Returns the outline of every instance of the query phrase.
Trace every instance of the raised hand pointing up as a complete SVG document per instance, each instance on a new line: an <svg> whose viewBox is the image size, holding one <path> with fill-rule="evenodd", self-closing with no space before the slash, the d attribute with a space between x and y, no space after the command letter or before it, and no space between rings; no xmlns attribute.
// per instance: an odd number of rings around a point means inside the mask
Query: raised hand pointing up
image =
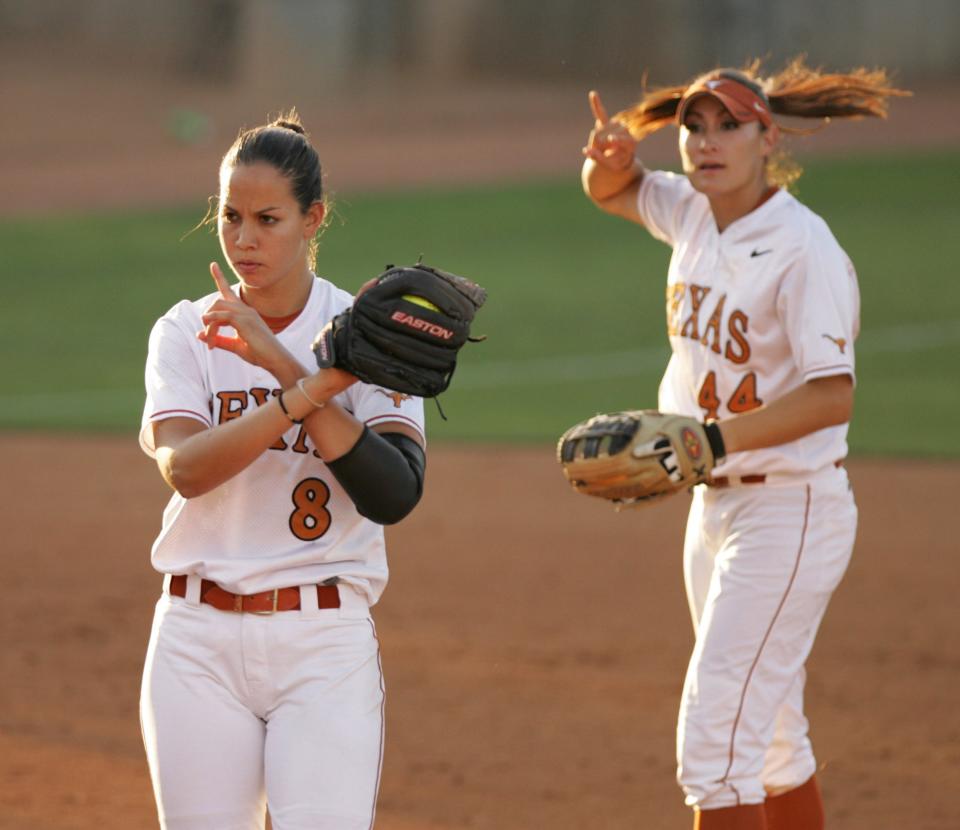
<svg viewBox="0 0 960 830"><path fill-rule="evenodd" d="M210 266L210 272L219 294L217 298L206 310L201 318L205 328L197 332L197 338L211 349L217 348L232 352L248 362L270 370L273 364L284 359L287 354L258 312L247 304L234 293L220 267L215 261ZM218 333L222 326L232 327L236 332L236 336L229 336Z"/></svg>
<svg viewBox="0 0 960 830"><path fill-rule="evenodd" d="M637 143L625 125L615 119L610 119L598 92L591 90L589 94L589 104L595 120L594 126L589 135L587 144L583 149L583 154L605 168L611 170L624 170L632 166Z"/></svg>

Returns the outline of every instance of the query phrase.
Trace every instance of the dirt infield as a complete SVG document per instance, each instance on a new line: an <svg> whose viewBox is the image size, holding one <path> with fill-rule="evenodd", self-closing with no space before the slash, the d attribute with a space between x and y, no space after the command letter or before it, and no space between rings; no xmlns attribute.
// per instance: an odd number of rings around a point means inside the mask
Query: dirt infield
<svg viewBox="0 0 960 830"><path fill-rule="evenodd" d="M673 778L673 721L691 634L681 584L679 549L685 498L653 510L620 514L568 492L548 448L438 448L431 450L426 497L414 515L389 532L392 581L376 612L388 685L388 738L378 822L380 830L670 829L690 826ZM139 676L159 581L147 558L168 493L151 463L132 438L76 438L7 434L0 436L7 471L0 495L5 590L0 615L5 644L0 654L0 829L127 830L157 826L136 717ZM827 615L810 667L809 704L830 826L846 830L929 829L960 826L960 722L955 703L960 671L960 646L954 636L960 571L952 525L960 465L856 460L849 466L862 516L853 564Z"/></svg>

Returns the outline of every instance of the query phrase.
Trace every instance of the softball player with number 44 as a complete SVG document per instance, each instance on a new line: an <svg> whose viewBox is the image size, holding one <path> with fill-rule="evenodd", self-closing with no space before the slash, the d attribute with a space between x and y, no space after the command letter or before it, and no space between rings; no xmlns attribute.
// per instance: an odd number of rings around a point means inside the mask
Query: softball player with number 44
<svg viewBox="0 0 960 830"><path fill-rule="evenodd" d="M883 71L822 74L797 60L776 76L761 78L755 65L745 70L716 69L685 85L647 93L637 105L609 119L597 93L589 94L595 123L585 150L582 180L586 194L602 210L640 225L673 248L666 288L666 319L672 354L659 388L659 408L601 415L573 427L560 439L558 458L574 489L624 505L645 504L693 488L684 547L684 577L696 638L681 699L677 736L678 779L700 830L818 830L825 822L804 706L804 666L829 599L845 570L854 544L857 511L842 462L853 403L855 339L859 328L859 295L854 267L824 222L784 189L794 170L777 158L780 131L773 114L818 118L884 115L886 98L905 93L891 88ZM684 175L645 170L634 153L644 135L676 123Z"/></svg>
<svg viewBox="0 0 960 830"><path fill-rule="evenodd" d="M392 269L364 285L356 299L312 272L315 238L325 216L320 161L294 114L241 134L221 162L217 222L221 247L240 283L232 287L215 264L210 267L217 291L201 300L179 302L156 323L150 337L141 443L173 490L152 555L152 565L166 576L148 648L141 695L141 724L161 825L172 830L250 830L263 827L267 804L274 830L369 830L373 823L382 756L384 685L371 611L388 579L382 525L402 520L421 498L425 466L422 398L446 389L475 311L486 298L482 288L462 278L422 265Z"/></svg>

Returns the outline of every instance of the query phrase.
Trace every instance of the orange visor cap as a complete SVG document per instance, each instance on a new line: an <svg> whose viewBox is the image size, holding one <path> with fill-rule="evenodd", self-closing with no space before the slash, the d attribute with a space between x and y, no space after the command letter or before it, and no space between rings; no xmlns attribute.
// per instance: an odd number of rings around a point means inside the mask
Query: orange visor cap
<svg viewBox="0 0 960 830"><path fill-rule="evenodd" d="M711 95L721 103L737 121L741 123L758 120L768 129L773 124L771 111L767 102L748 87L733 79L720 77L699 81L686 90L677 111L677 123L682 125L685 114L691 102L704 95Z"/></svg>

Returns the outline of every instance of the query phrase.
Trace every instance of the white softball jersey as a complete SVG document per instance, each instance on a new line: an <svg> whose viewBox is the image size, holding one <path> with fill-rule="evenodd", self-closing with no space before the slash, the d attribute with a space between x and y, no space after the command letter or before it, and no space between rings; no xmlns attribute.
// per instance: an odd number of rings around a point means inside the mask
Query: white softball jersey
<svg viewBox="0 0 960 830"><path fill-rule="evenodd" d="M152 565L163 574L196 574L236 593L247 594L288 586L319 583L334 579L352 586L374 605L388 579L383 528L361 516L315 450L302 426L292 425L283 436L242 472L206 494L187 500L174 492L163 514L162 527L151 551ZM274 376L225 350L209 349L195 337L203 327L201 316L217 295L213 293L196 301L181 301L159 319L151 331L145 377L147 392L140 433L141 448L154 458L152 423L171 417L188 417L211 427L254 410L281 393ZM315 278L307 304L299 316L277 335L281 343L307 367L316 364L310 346L317 333L332 317L352 304L352 296L324 279ZM359 382L333 399L369 427L397 421L424 433L423 400ZM226 327L220 331L228 336L234 332Z"/></svg>
<svg viewBox="0 0 960 830"><path fill-rule="evenodd" d="M811 379L841 374L855 375L853 344L859 330L859 293L854 267L822 219L782 189L719 233L707 197L695 190L685 176L655 170L645 174L638 195L638 211L650 234L673 247L666 294L667 325L672 354L659 388L659 409L700 418L726 418L774 401ZM832 464L847 455L847 424L822 429L780 446L732 454L715 469L715 475L775 474L804 475Z"/></svg>

